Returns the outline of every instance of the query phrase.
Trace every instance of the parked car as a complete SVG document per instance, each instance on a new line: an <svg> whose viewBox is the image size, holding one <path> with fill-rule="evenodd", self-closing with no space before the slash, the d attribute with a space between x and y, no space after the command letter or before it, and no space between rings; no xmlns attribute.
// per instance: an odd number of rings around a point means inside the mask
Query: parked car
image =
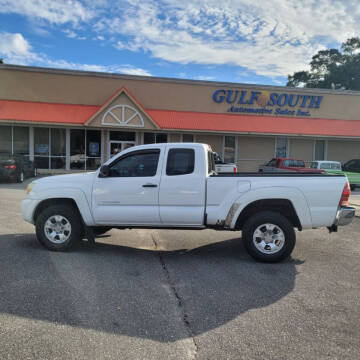
<svg viewBox="0 0 360 360"><path fill-rule="evenodd" d="M313 161L310 166L311 168L316 169L322 169L331 174L343 174L347 176L349 181L351 190L355 190L356 186L360 186L360 159L354 159L349 161L343 165L337 161Z"/></svg>
<svg viewBox="0 0 360 360"><path fill-rule="evenodd" d="M219 153L214 152L215 169L217 173L225 173L232 172L236 173L237 172L237 168L236 164L232 163L225 163L218 154Z"/></svg>
<svg viewBox="0 0 360 360"><path fill-rule="evenodd" d="M355 214L355 209L347 206L350 193L349 185L346 176L309 173L230 173L216 174L213 154L209 145L193 143L160 143L137 146L127 149L110 159L97 171L87 173L55 176L39 179L28 185L27 196L22 202L22 218L35 225L37 238L43 246L50 250L60 251L69 249L76 242L85 237L92 243L95 234L103 233L113 227L121 229L132 228L205 229L242 231L242 237L246 250L256 259L267 262L276 262L288 257L294 248L296 235L294 229L301 230L327 226L330 232L337 231L338 225L350 224Z"/></svg>
<svg viewBox="0 0 360 360"><path fill-rule="evenodd" d="M22 155L18 155L0 154L0 178L3 180L8 180L16 182L23 182L27 178L32 177L36 177L37 173L36 169L34 166L34 162L30 161L28 157Z"/></svg>
<svg viewBox="0 0 360 360"><path fill-rule="evenodd" d="M307 168L303 160L287 158L273 158L267 163L259 167L259 172L291 172L314 173L325 173L325 171L320 169Z"/></svg>

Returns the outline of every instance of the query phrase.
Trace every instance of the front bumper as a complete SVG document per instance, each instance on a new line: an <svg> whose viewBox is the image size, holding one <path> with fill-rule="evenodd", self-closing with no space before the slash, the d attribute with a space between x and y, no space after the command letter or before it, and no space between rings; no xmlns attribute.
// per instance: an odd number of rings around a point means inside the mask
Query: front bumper
<svg viewBox="0 0 360 360"><path fill-rule="evenodd" d="M355 215L355 208L351 207L342 207L338 209L336 217L335 224L334 225L338 226L342 226L350 224L353 219Z"/></svg>
<svg viewBox="0 0 360 360"><path fill-rule="evenodd" d="M34 224L34 220L33 217L35 210L37 206L41 200L33 199L29 198L25 198L21 203L21 210L22 218L26 221L30 223Z"/></svg>

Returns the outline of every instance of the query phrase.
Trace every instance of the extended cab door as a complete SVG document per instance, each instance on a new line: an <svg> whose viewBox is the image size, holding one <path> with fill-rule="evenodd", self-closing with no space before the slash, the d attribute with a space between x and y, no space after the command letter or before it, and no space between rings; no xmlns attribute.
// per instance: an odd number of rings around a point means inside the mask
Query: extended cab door
<svg viewBox="0 0 360 360"><path fill-rule="evenodd" d="M201 145L197 146L191 145L173 145L169 144L166 148L162 173L159 196L160 218L163 225L176 226L202 226L204 222L205 204L206 170L206 166L205 149Z"/></svg>
<svg viewBox="0 0 360 360"><path fill-rule="evenodd" d="M150 149L131 151L116 159L110 164L109 177L97 177L94 182L92 197L92 206L94 219L97 224L128 225L134 224L145 225L149 225L160 224L158 200L160 179L161 174L162 154L159 148L154 147Z"/></svg>

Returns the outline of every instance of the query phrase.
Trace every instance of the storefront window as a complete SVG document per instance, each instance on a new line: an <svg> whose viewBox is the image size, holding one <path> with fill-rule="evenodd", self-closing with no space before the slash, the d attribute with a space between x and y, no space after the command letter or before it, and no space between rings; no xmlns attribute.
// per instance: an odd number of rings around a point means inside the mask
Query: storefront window
<svg viewBox="0 0 360 360"><path fill-rule="evenodd" d="M70 129L70 168L76 170L90 170L97 169L101 164L101 130L92 130Z"/></svg>
<svg viewBox="0 0 360 360"><path fill-rule="evenodd" d="M315 140L315 145L314 158L315 156L314 160L325 160L325 140Z"/></svg>
<svg viewBox="0 0 360 360"><path fill-rule="evenodd" d="M227 163L234 163L235 161L236 141L236 137L234 136L225 136L224 153L224 162Z"/></svg>
<svg viewBox="0 0 360 360"><path fill-rule="evenodd" d="M34 128L34 153L35 167L39 169L49 169L50 164L49 163L49 128Z"/></svg>
<svg viewBox="0 0 360 360"><path fill-rule="evenodd" d="M145 132L144 135L144 144L161 143L167 143L168 141L168 134L164 133L151 133Z"/></svg>
<svg viewBox="0 0 360 360"><path fill-rule="evenodd" d="M192 134L183 134L182 138L183 142L194 142L194 135Z"/></svg>
<svg viewBox="0 0 360 360"><path fill-rule="evenodd" d="M284 137L280 137L276 138L276 157L280 158L287 157L288 149L288 139Z"/></svg>
<svg viewBox="0 0 360 360"><path fill-rule="evenodd" d="M67 130L63 129L52 128L51 130L50 128L51 136L51 169L65 169L66 163L66 131Z"/></svg>
<svg viewBox="0 0 360 360"><path fill-rule="evenodd" d="M14 126L13 129L13 153L16 154L29 155L29 128L27 127L20 127Z"/></svg>
<svg viewBox="0 0 360 360"><path fill-rule="evenodd" d="M77 129L71 129L70 132L70 168L76 170L84 170L85 168L85 157L86 159L85 150L85 130Z"/></svg>
<svg viewBox="0 0 360 360"><path fill-rule="evenodd" d="M11 126L0 126L0 153L9 154L13 153L12 152L12 130Z"/></svg>
<svg viewBox="0 0 360 360"><path fill-rule="evenodd" d="M113 131L110 131L110 141L135 141L135 132L114 131Z"/></svg>

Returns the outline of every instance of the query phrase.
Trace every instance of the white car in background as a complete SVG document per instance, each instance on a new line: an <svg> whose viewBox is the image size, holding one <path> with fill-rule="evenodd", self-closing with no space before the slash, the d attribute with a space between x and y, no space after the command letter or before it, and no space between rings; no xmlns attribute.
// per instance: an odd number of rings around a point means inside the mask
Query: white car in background
<svg viewBox="0 0 360 360"><path fill-rule="evenodd" d="M215 169L217 173L235 173L237 172L237 168L236 164L232 163L225 163L218 154L219 153L214 152Z"/></svg>

